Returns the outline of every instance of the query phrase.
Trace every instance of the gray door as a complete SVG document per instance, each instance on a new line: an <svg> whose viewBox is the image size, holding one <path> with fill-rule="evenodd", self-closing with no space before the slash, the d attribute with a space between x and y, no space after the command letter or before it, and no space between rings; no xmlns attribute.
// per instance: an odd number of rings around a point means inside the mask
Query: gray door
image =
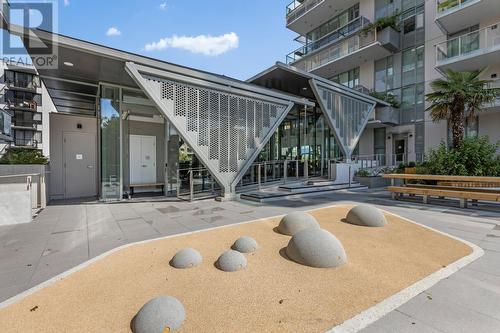
<svg viewBox="0 0 500 333"><path fill-rule="evenodd" d="M84 133L64 133L63 145L64 159L65 198L76 198L96 196L96 150L95 135Z"/></svg>

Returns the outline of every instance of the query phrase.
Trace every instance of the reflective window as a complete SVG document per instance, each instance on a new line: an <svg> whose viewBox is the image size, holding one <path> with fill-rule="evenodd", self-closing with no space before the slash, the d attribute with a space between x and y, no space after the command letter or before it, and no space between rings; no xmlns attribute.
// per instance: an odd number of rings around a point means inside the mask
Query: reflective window
<svg viewBox="0 0 500 333"><path fill-rule="evenodd" d="M121 153L120 140L121 136L120 123L120 107L119 88L103 86L101 88L100 110L101 112L100 126L101 142L101 198L104 200L117 200L121 199Z"/></svg>

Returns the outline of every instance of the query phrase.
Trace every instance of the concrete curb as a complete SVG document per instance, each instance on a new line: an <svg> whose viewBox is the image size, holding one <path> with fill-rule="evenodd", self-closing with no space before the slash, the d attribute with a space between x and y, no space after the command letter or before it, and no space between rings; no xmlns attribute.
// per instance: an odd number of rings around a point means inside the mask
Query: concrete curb
<svg viewBox="0 0 500 333"><path fill-rule="evenodd" d="M472 248L473 252L469 255L428 276L412 285L404 289L390 297L339 325L327 331L327 333L347 333L356 332L366 327L434 285L438 282L448 277L462 268L484 255L484 250L472 243L459 238L392 213L381 209L384 213L392 215L411 223L415 224L462 242ZM161 237L127 244L121 246L106 252L87 261L48 280L0 303L0 309L2 309L16 303L40 290L45 288L94 263L114 253L132 246L143 244L155 241L220 229L257 222L274 218L281 218L287 214L285 214L261 218L217 227ZM315 211L332 207L341 207L350 206L354 204L345 202L337 205L331 205L307 210L307 212Z"/></svg>
<svg viewBox="0 0 500 333"><path fill-rule="evenodd" d="M435 272L430 275L377 304L327 331L326 333L348 333L357 332L375 322L421 293L429 289L440 281L448 277L484 255L484 250L478 246L470 242L413 221L387 211L380 209L385 213L402 219L406 221L420 226L449 237L461 242L471 247L473 252L467 256L462 258L455 262Z"/></svg>

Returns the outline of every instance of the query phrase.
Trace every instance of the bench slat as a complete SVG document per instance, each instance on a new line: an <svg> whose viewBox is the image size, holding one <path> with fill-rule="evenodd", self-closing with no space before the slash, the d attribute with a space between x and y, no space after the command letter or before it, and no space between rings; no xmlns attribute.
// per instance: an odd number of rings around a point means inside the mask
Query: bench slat
<svg viewBox="0 0 500 333"><path fill-rule="evenodd" d="M425 188L405 187L389 186L388 190L393 193L399 193L420 195L442 197L454 198L475 200L496 201L500 201L500 194L496 193L475 192L434 189Z"/></svg>
<svg viewBox="0 0 500 333"><path fill-rule="evenodd" d="M491 177L469 176L455 176L433 175L409 174L384 174L382 178L394 179L417 180L425 180L448 181L452 181L475 182L480 182L493 183L500 184L500 177Z"/></svg>

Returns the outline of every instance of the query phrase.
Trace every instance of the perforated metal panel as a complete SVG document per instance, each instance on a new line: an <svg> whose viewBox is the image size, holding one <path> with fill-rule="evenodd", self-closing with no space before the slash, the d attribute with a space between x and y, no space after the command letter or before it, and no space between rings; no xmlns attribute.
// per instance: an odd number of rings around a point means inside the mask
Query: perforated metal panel
<svg viewBox="0 0 500 333"><path fill-rule="evenodd" d="M326 116L331 128L347 158L349 158L355 148L373 110L376 103L367 101L342 94L334 89L322 84L319 84L312 80L311 85L315 91L316 96L323 112Z"/></svg>
<svg viewBox="0 0 500 333"><path fill-rule="evenodd" d="M241 172L243 167L248 164L257 151L261 150L272 129L276 126L293 104L280 104L261 99L179 82L145 74L140 74L147 84L149 94L155 94L161 101L162 111L175 126L182 136L190 146L196 145L198 158L214 173L217 179L223 182L222 186L230 187ZM163 107L169 105L173 107Z"/></svg>

